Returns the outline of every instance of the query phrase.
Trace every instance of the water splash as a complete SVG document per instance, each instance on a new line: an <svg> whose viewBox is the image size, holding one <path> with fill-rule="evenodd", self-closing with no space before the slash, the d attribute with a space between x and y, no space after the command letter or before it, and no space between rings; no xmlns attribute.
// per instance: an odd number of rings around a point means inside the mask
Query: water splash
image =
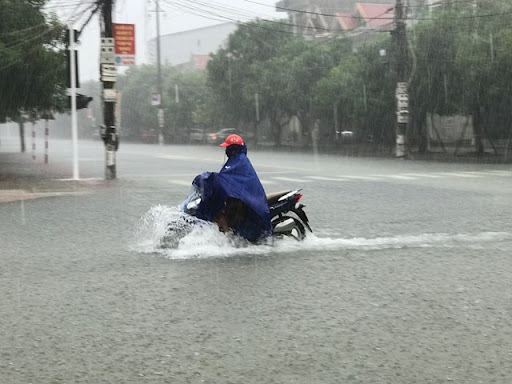
<svg viewBox="0 0 512 384"><path fill-rule="evenodd" d="M227 236L219 231L215 224L203 225L195 228L179 240L176 248L169 249L161 247L161 240L166 231L168 223L178 219L182 214L174 207L159 206L151 208L141 220L137 229L135 250L143 253L160 254L164 257L175 260L214 258L236 256L328 251L351 250L373 251L378 250L412 248L485 248L492 244L497 246L512 240L512 234L505 232L487 232L460 234L436 233L401 235L388 237L366 238L345 238L319 237L309 233L306 239L300 242L290 238L276 239L261 245L255 245L237 237Z"/></svg>
<svg viewBox="0 0 512 384"><path fill-rule="evenodd" d="M181 214L176 207L171 207L163 205L158 205L151 208L140 220L135 230L135 243L134 247L137 251L145 253L151 252L160 247L161 241L166 232L169 223L179 219Z"/></svg>

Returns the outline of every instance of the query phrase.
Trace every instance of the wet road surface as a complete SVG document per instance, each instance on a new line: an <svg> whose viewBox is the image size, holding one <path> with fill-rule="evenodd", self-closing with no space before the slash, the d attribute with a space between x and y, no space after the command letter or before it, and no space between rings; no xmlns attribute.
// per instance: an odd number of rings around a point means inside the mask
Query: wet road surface
<svg viewBox="0 0 512 384"><path fill-rule="evenodd" d="M179 250L156 249L157 232L171 209L182 200L194 175L205 170L218 170L225 159L218 148L124 145L118 154L118 180L87 185L88 193L0 203L0 297L0 382L5 383L371 383L508 383L512 378L512 285L512 223L512 174L508 166L407 162L249 151L249 156L269 192L303 186L304 201L315 234L302 243L284 241L273 246L236 248L214 230L189 237ZM83 142L80 148L81 177L94 179L103 177L103 148L99 142ZM60 178L72 170L68 150L56 142L53 160Z"/></svg>

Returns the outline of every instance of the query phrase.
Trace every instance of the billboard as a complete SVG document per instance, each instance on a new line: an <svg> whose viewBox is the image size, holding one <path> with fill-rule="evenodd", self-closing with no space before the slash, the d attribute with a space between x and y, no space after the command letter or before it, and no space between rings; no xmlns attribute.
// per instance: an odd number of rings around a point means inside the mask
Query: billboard
<svg viewBox="0 0 512 384"><path fill-rule="evenodd" d="M115 64L121 66L135 65L135 24L123 24L115 23L113 25L113 29L115 53Z"/></svg>

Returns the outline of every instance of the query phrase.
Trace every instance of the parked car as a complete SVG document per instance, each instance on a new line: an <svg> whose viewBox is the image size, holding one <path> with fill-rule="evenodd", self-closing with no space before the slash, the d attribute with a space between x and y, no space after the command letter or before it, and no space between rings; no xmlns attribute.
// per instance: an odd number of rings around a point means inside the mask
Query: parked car
<svg viewBox="0 0 512 384"><path fill-rule="evenodd" d="M207 142L208 135L205 130L204 128L191 128L189 138L190 143L199 144L197 143L202 144Z"/></svg>
<svg viewBox="0 0 512 384"><path fill-rule="evenodd" d="M354 138L354 132L352 131L345 130L343 131L336 131L336 139L342 142L347 142L345 143L351 142Z"/></svg>
<svg viewBox="0 0 512 384"><path fill-rule="evenodd" d="M158 141L158 134L156 130L152 129L151 130L145 131L141 133L140 138L139 138L141 142L146 143L157 143Z"/></svg>
<svg viewBox="0 0 512 384"><path fill-rule="evenodd" d="M224 128L217 132L211 133L208 136L208 143L212 144L219 145L224 142L229 135L236 134L242 137L245 143L253 141L254 136L253 134L245 131L233 128Z"/></svg>

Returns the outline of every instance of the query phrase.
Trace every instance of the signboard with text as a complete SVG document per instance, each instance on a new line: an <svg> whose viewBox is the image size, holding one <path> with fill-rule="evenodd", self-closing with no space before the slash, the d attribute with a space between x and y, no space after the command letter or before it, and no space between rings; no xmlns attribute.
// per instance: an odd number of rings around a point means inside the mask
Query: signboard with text
<svg viewBox="0 0 512 384"><path fill-rule="evenodd" d="M161 102L160 94L155 92L153 92L151 98L151 105L154 106L160 106Z"/></svg>
<svg viewBox="0 0 512 384"><path fill-rule="evenodd" d="M115 50L115 64L121 66L135 65L135 24L121 24L117 23L113 25L114 44Z"/></svg>

